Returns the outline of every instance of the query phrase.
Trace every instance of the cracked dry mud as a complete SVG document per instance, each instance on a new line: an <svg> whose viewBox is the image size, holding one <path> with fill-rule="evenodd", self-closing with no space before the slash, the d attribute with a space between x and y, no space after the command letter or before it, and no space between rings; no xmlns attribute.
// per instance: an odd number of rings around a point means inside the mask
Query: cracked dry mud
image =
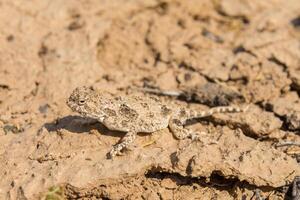
<svg viewBox="0 0 300 200"><path fill-rule="evenodd" d="M183 1L177 0L83 1L35 0L31 1L5 0L0 2L0 173L0 199L203 199L253 199L258 197L272 199L292 199L290 185L296 175L300 175L300 146L280 145L289 142L300 143L300 5L299 0L282 1L278 0L263 1L257 0L199 0ZM150 95L131 89L146 86L179 91L183 88L200 88L206 84L216 84L242 95L243 102L251 105L247 113L214 115L187 126L194 131L207 131L205 139L209 145L204 145L200 142L177 141L167 129L150 134L138 134L134 149L113 160L106 159L106 152L125 134L108 130L99 123L90 121L72 113L65 103L66 99L75 87L85 85L108 90L114 93L136 92L142 95ZM194 109L206 109L210 106L191 101L187 102L172 97L158 96L171 106L184 106ZM204 97L215 98L211 93Z"/></svg>

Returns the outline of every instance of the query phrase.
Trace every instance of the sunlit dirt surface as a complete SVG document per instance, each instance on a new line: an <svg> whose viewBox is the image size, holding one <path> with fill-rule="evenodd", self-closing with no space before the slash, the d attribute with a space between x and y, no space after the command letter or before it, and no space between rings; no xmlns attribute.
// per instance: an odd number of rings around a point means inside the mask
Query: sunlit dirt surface
<svg viewBox="0 0 300 200"><path fill-rule="evenodd" d="M0 199L203 199L253 199L258 198L291 199L291 192L288 188L295 176L300 174L300 166L296 159L300 157L300 147L286 143L300 143L300 0L212 0L169 0L164 1L154 0L70 0L66 1L56 0L2 0L0 6ZM72 90L78 86L86 85L120 94L137 92L141 95L149 95L133 89L146 86L169 90L179 90L201 86L208 83L214 83L237 92L244 98L240 105L251 104L247 112L236 114L219 114L188 126L191 130L207 132L205 143L176 140L167 128L149 135L141 134L137 137L134 148L113 160L106 159L106 155L110 148L120 140L124 133L110 131L99 123L92 123L72 112L65 103ZM158 96L171 106L184 106L193 109L208 109L208 106L194 102L185 102L173 97Z"/></svg>

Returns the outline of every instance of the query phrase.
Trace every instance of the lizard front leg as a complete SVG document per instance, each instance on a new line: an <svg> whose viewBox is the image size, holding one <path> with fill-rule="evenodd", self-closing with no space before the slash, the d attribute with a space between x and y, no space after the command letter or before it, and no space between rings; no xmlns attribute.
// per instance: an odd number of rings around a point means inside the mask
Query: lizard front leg
<svg viewBox="0 0 300 200"><path fill-rule="evenodd" d="M121 155L122 154L121 151L125 148L126 148L132 143L133 143L136 138L137 133L135 132L129 131L129 133L128 131L124 137L123 137L119 143L115 145L109 153L109 158L112 158L117 155Z"/></svg>

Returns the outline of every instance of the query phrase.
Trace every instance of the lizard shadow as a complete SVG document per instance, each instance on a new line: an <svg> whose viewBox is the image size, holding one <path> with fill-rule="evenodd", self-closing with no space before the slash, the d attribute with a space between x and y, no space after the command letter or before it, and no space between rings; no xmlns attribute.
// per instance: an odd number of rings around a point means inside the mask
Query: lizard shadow
<svg viewBox="0 0 300 200"><path fill-rule="evenodd" d="M84 133L88 133L92 130L97 130L100 134L115 137L120 137L124 136L125 132L116 131L112 131L108 129L103 125L99 122L93 119L79 116L70 115L54 120L55 121L49 123L45 123L44 126L47 130L49 132L56 132L62 129L68 130L69 131L73 133L83 134Z"/></svg>

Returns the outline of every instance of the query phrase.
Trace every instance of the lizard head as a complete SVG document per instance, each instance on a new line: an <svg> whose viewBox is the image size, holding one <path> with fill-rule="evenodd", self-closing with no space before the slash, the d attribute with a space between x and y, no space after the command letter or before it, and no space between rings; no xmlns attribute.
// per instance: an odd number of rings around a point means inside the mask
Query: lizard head
<svg viewBox="0 0 300 200"><path fill-rule="evenodd" d="M84 87L78 87L75 89L73 91L68 99L66 103L73 111L77 112L83 116L94 118L98 117L97 112L97 107L99 99L98 98L98 94L92 89L88 87L82 86Z"/></svg>

